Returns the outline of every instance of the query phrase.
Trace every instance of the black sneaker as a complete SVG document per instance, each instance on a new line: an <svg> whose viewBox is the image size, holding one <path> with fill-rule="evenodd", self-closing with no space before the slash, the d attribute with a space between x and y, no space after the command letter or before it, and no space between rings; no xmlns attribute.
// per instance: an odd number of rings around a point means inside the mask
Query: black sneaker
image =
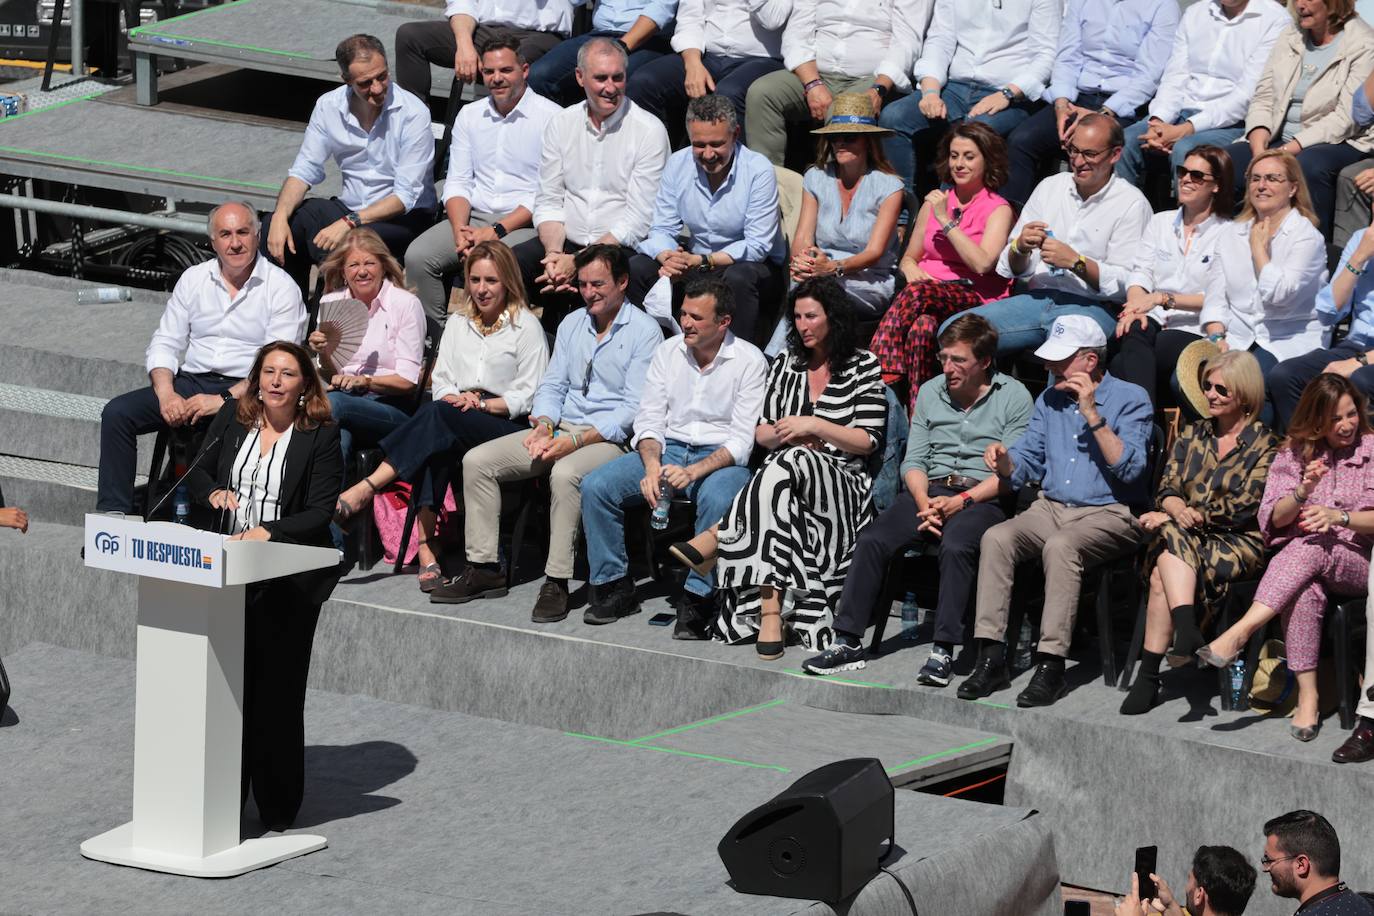
<svg viewBox="0 0 1374 916"><path fill-rule="evenodd" d="M546 579L541 586L537 599L532 611L532 621L538 623L548 623L563 620L569 613L569 593L566 587Z"/></svg>
<svg viewBox="0 0 1374 916"><path fill-rule="evenodd" d="M710 639L710 627L718 613L715 592L702 597L689 592L684 592L678 610L672 638L677 640L692 641L701 641Z"/></svg>
<svg viewBox="0 0 1374 916"><path fill-rule="evenodd" d="M491 598L503 596L508 593L505 574L499 571L485 570L469 565L461 574L437 586L429 593L431 603L461 604L479 598Z"/></svg>
<svg viewBox="0 0 1374 916"><path fill-rule="evenodd" d="M984 698L995 692L1008 688L1010 684L1010 675L1004 663L998 664L984 658L980 658L973 672L957 689L957 696L962 699L971 700Z"/></svg>
<svg viewBox="0 0 1374 916"><path fill-rule="evenodd" d="M622 578L617 581L593 588L597 595L584 613L584 623L592 625L603 625L616 622L620 618L641 612L641 607L635 595L633 582L628 578Z"/></svg>
<svg viewBox="0 0 1374 916"><path fill-rule="evenodd" d="M862 669L866 666L866 650L861 646L849 646L837 641L820 654L804 661L801 668L808 673L822 676L836 674L846 671Z"/></svg>
<svg viewBox="0 0 1374 916"><path fill-rule="evenodd" d="M1049 706L1068 692L1063 670L1057 666L1042 662L1036 669L1029 684L1017 697L1017 706L1023 708Z"/></svg>

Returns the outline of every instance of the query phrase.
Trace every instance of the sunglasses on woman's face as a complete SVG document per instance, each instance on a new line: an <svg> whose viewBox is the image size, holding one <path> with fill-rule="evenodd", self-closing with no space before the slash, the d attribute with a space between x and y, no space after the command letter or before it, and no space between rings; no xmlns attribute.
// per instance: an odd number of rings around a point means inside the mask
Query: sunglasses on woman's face
<svg viewBox="0 0 1374 916"><path fill-rule="evenodd" d="M1203 384L1203 392L1208 392L1215 391L1219 397L1226 398L1230 396L1229 390L1224 384L1208 381Z"/></svg>
<svg viewBox="0 0 1374 916"><path fill-rule="evenodd" d="M1202 183L1211 180L1213 176L1207 173L1194 169L1188 169L1180 165L1175 168L1175 173L1177 181L1182 181L1185 177L1196 183Z"/></svg>

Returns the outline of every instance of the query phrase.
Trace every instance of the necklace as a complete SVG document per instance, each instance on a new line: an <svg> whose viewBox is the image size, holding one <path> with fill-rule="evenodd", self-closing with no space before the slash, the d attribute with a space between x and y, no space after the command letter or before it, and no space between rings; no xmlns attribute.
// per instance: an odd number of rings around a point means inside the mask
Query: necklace
<svg viewBox="0 0 1374 916"><path fill-rule="evenodd" d="M473 306L469 313L469 318L477 331L484 337L488 337L494 334L502 328L506 322L509 313L503 309L494 322L489 325L484 323L478 310Z"/></svg>

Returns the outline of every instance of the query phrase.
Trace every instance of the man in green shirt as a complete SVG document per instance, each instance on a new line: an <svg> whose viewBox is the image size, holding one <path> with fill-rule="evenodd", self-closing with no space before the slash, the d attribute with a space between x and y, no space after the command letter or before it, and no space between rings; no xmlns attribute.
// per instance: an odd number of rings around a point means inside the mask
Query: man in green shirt
<svg viewBox="0 0 1374 916"><path fill-rule="evenodd" d="M1034 404L1023 384L993 369L998 333L984 317L967 314L954 320L939 337L942 376L925 383L917 397L902 473L907 492L859 534L834 623L835 641L826 651L802 664L807 673L826 675L866 667L862 638L882 589L885 570L891 557L923 537L937 542L940 582L933 650L918 676L918 683L943 687L949 683L954 647L962 642L965 616L976 581L980 542L984 531L1008 518L1008 507L1000 497L979 503L966 493L990 474L982 457L989 444L1015 441L1026 429Z"/></svg>

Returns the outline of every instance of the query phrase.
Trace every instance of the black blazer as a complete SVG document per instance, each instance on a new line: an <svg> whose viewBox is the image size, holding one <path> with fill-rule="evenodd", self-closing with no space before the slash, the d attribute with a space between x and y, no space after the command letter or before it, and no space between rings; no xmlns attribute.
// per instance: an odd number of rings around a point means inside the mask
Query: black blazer
<svg viewBox="0 0 1374 916"><path fill-rule="evenodd" d="M285 460L285 473L279 495L282 516L276 521L263 524L274 541L320 547L332 547L329 526L343 484L343 462L338 424L329 423L312 430L293 429ZM206 446L197 465L186 478L192 500L209 507L209 496L214 490L223 488L230 476L237 453L250 432L236 420L237 401L230 398L215 417L206 434ZM313 604L320 604L329 597L340 576L339 568L334 566L296 574L282 579L301 592L301 597Z"/></svg>

